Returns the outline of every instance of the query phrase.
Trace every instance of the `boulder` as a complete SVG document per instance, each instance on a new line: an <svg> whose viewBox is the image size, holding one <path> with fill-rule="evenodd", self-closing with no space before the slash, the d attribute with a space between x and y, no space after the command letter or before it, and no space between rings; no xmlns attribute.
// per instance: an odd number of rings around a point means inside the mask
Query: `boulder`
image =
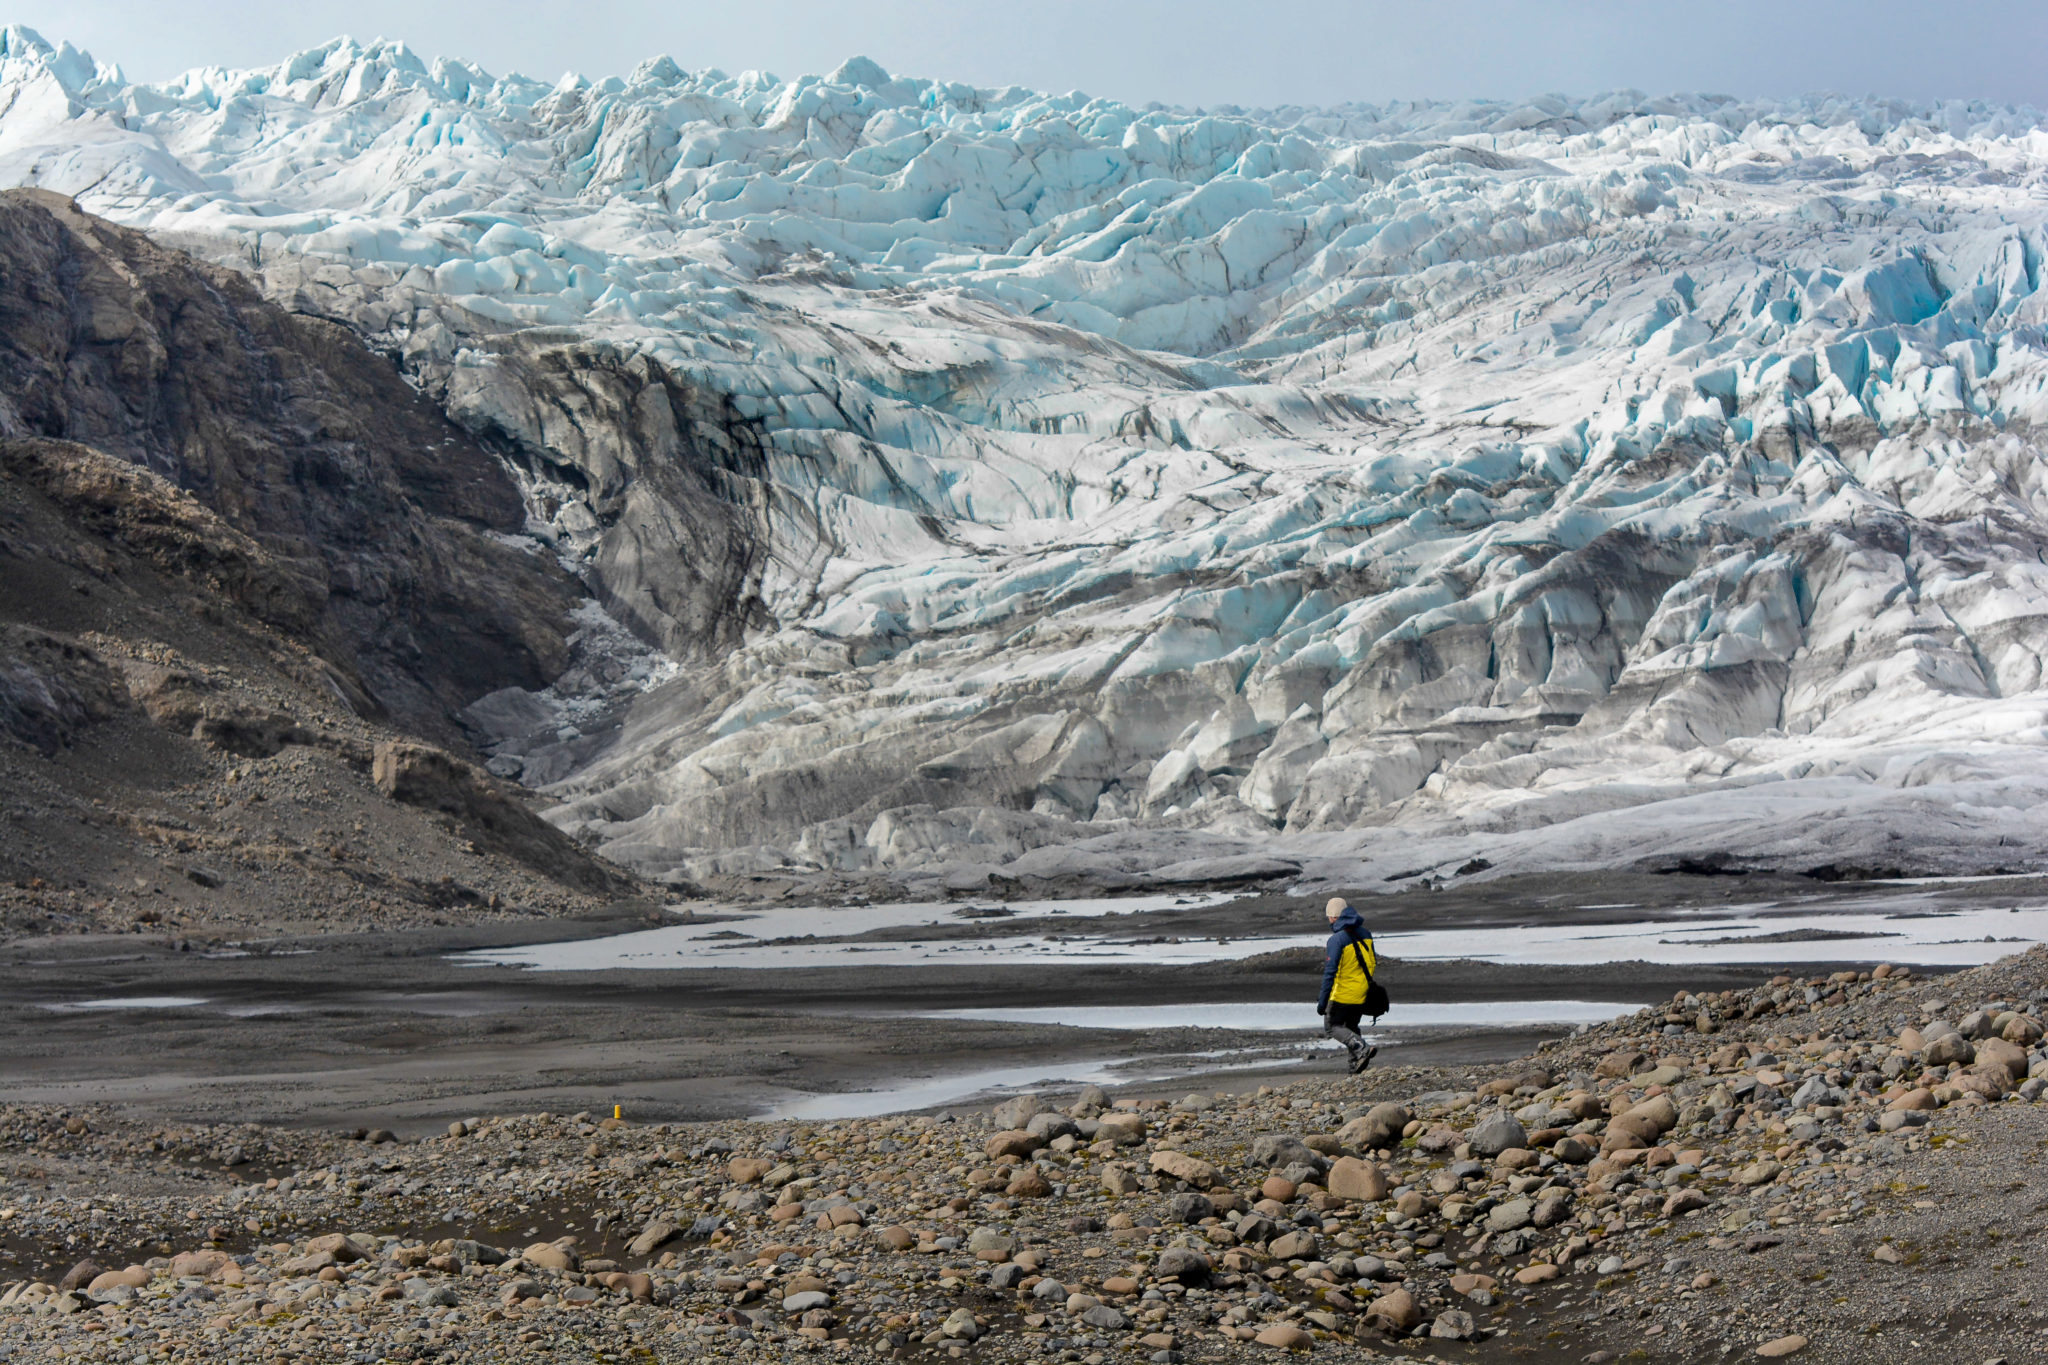
<svg viewBox="0 0 2048 1365"><path fill-rule="evenodd" d="M627 1247L628 1254L635 1258L645 1258L666 1243L676 1238L683 1230L677 1225L668 1221L656 1220L649 1223L643 1230Z"/></svg>
<svg viewBox="0 0 2048 1365"><path fill-rule="evenodd" d="M452 1242L450 1252L464 1264L474 1264L492 1266L503 1264L509 1258L506 1252L496 1247L469 1239L463 1239Z"/></svg>
<svg viewBox="0 0 2048 1365"><path fill-rule="evenodd" d="M1796 1089L1791 1098L1792 1108L1801 1109L1823 1105L1839 1107L1847 1103L1848 1097L1843 1091L1828 1084L1824 1076L1817 1074L1810 1077Z"/></svg>
<svg viewBox="0 0 2048 1365"><path fill-rule="evenodd" d="M400 1282L402 1297L409 1303L417 1304L423 1307L454 1307L459 1305L459 1297L452 1287L437 1280L417 1277Z"/></svg>
<svg viewBox="0 0 2048 1365"><path fill-rule="evenodd" d="M1669 1095L1660 1095L1645 1100L1625 1111L1623 1117L1646 1120L1654 1126L1656 1133L1660 1136L1678 1123L1678 1109Z"/></svg>
<svg viewBox="0 0 2048 1365"><path fill-rule="evenodd" d="M1596 1153L1592 1147L1579 1137L1572 1135L1567 1135L1556 1142L1552 1148L1552 1154L1557 1160L1570 1164L1584 1164L1590 1162Z"/></svg>
<svg viewBox="0 0 2048 1365"><path fill-rule="evenodd" d="M1324 1158L1313 1150L1298 1136L1290 1134L1268 1133L1255 1137L1251 1149L1251 1160L1256 1165L1271 1169L1281 1169L1298 1164L1314 1165L1320 1168L1326 1164Z"/></svg>
<svg viewBox="0 0 2048 1365"><path fill-rule="evenodd" d="M1454 1128L1440 1123L1429 1128L1416 1138L1416 1149L1421 1152L1434 1155L1454 1151L1464 1140L1463 1135Z"/></svg>
<svg viewBox="0 0 2048 1365"><path fill-rule="evenodd" d="M2001 1037L1990 1037L1976 1044L1973 1065L1979 1067L1994 1065L2002 1067L2009 1077L2008 1086L2026 1079L2030 1065L2029 1055L2024 1048Z"/></svg>
<svg viewBox="0 0 2048 1365"><path fill-rule="evenodd" d="M1531 1216L1531 1224L1538 1228L1550 1228L1564 1221L1570 1214L1575 1197L1569 1189L1554 1187L1543 1191L1537 1198Z"/></svg>
<svg viewBox="0 0 2048 1365"><path fill-rule="evenodd" d="M1209 1163L1184 1152L1169 1149L1154 1152L1149 1160L1152 1171L1203 1189L1215 1188L1224 1184L1216 1168Z"/></svg>
<svg viewBox="0 0 2048 1365"><path fill-rule="evenodd" d="M1404 1334L1412 1331L1421 1321L1421 1310L1414 1296L1405 1289L1394 1289L1373 1299L1365 1311L1366 1320L1384 1331Z"/></svg>
<svg viewBox="0 0 2048 1365"><path fill-rule="evenodd" d="M499 1293L500 1302L508 1307L512 1306L524 1300L541 1298L546 1292L538 1282L530 1278L520 1277L508 1282Z"/></svg>
<svg viewBox="0 0 2048 1365"><path fill-rule="evenodd" d="M1048 1144L1064 1136L1078 1136L1080 1129L1071 1117L1052 1111L1044 1111L1032 1116L1023 1126L1027 1132Z"/></svg>
<svg viewBox="0 0 2048 1365"><path fill-rule="evenodd" d="M1388 1101L1374 1106L1366 1114L1345 1125L1337 1136L1346 1145L1368 1151L1393 1148L1401 1142L1407 1125L1413 1121L1413 1116L1406 1106Z"/></svg>
<svg viewBox="0 0 2048 1365"><path fill-rule="evenodd" d="M1511 1231L1528 1226L1533 1219L1534 1205L1528 1198L1520 1197L1502 1202L1487 1213L1485 1223L1489 1232L1502 1232Z"/></svg>
<svg viewBox="0 0 2048 1365"><path fill-rule="evenodd" d="M1467 1139L1474 1153L1489 1157L1496 1156L1510 1148L1527 1146L1528 1140L1527 1133L1522 1124L1506 1111L1497 1110L1472 1129Z"/></svg>
<svg viewBox="0 0 2048 1365"><path fill-rule="evenodd" d="M1292 1351L1308 1351L1314 1348L1314 1338L1308 1331L1291 1323L1282 1322L1262 1329L1253 1338L1258 1344L1274 1348Z"/></svg>
<svg viewBox="0 0 2048 1365"><path fill-rule="evenodd" d="M1923 1052L1924 1059L1929 1066L1967 1065L1974 1061L1976 1048L1959 1033L1948 1033L1929 1040Z"/></svg>
<svg viewBox="0 0 2048 1365"><path fill-rule="evenodd" d="M1145 1119L1134 1113L1114 1112L1103 1115L1098 1122L1097 1136L1125 1146L1136 1145L1143 1141L1146 1128Z"/></svg>
<svg viewBox="0 0 2048 1365"><path fill-rule="evenodd" d="M1024 1093L1016 1096L996 1106L992 1112L992 1121L1001 1129L1025 1129L1033 1117L1047 1108L1039 1095L1032 1093Z"/></svg>
<svg viewBox="0 0 2048 1365"><path fill-rule="evenodd" d="M333 1263L345 1264L365 1260L368 1253L348 1236L341 1233L333 1233L311 1238L305 1247L308 1255L326 1254L333 1258Z"/></svg>
<svg viewBox="0 0 2048 1365"><path fill-rule="evenodd" d="M1377 1164L1351 1157L1342 1157L1332 1164L1327 1174L1326 1187L1331 1194L1340 1198L1362 1202L1373 1202L1385 1198L1389 1188L1387 1177Z"/></svg>
<svg viewBox="0 0 2048 1365"><path fill-rule="evenodd" d="M1042 1172L1034 1165L1026 1165L1005 1185L1005 1194L1013 1198L1044 1198L1051 1196L1052 1188ZM857 1211L853 1211L855 1218L859 1216Z"/></svg>
<svg viewBox="0 0 2048 1365"><path fill-rule="evenodd" d="M1021 1158L1029 1156L1047 1145L1045 1140L1020 1127L994 1133L984 1144L985 1154L993 1160L1007 1156Z"/></svg>
<svg viewBox="0 0 2048 1365"><path fill-rule="evenodd" d="M573 1248L554 1243L538 1243L528 1246L521 1254L521 1260L526 1264L537 1268L567 1271L576 1269L580 1260Z"/></svg>
<svg viewBox="0 0 2048 1365"><path fill-rule="evenodd" d="M103 1269L88 1257L75 1264L60 1280L57 1287L60 1294L83 1288L103 1273Z"/></svg>
<svg viewBox="0 0 2048 1365"><path fill-rule="evenodd" d="M1977 1009L1964 1016L1957 1024L1957 1031L1966 1038L1974 1040L1982 1040L1997 1036L1996 1012L1986 1009Z"/></svg>
<svg viewBox="0 0 2048 1365"><path fill-rule="evenodd" d="M1441 1311L1431 1325L1429 1335L1433 1339L1463 1341L1477 1339L1480 1330L1471 1314L1462 1310Z"/></svg>
<svg viewBox="0 0 2048 1365"><path fill-rule="evenodd" d="M97 1295L116 1288L138 1289L148 1285L153 1275L145 1266L132 1265L122 1270L101 1272L86 1287L87 1294Z"/></svg>
<svg viewBox="0 0 2048 1365"><path fill-rule="evenodd" d="M233 1262L226 1252L214 1249L203 1249L179 1253L172 1258L167 1273L173 1279L192 1278L209 1279L219 1272L222 1267Z"/></svg>
<svg viewBox="0 0 2048 1365"><path fill-rule="evenodd" d="M992 1227L978 1227L971 1232L966 1243L969 1252L978 1257L993 1253L1000 1253L1005 1259L1014 1254L1017 1244L1015 1237Z"/></svg>
<svg viewBox="0 0 2048 1365"><path fill-rule="evenodd" d="M1320 1241L1314 1234L1304 1230L1294 1230L1273 1238L1268 1244L1267 1250L1270 1255L1280 1260L1315 1260L1320 1251Z"/></svg>

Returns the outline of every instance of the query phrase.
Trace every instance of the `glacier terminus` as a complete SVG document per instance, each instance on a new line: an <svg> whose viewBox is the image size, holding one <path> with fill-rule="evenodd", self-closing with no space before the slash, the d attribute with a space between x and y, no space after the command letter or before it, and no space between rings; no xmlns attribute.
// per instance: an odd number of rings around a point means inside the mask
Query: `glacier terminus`
<svg viewBox="0 0 2048 1365"><path fill-rule="evenodd" d="M529 508L523 548L568 564L586 587L581 663L549 689L485 695L465 715L490 768L558 798L550 819L645 876L864 875L957 892L1016 882L1338 884L1558 868L1787 869L1833 878L2048 870L2048 332L2048 126L2037 111L1975 103L1641 96L1198 111L895 76L864 59L800 80L647 63L625 78L542 82L342 39L269 66L146 83L15 27L0 35L0 185L38 187L253 277L274 301L351 327L515 471Z"/></svg>

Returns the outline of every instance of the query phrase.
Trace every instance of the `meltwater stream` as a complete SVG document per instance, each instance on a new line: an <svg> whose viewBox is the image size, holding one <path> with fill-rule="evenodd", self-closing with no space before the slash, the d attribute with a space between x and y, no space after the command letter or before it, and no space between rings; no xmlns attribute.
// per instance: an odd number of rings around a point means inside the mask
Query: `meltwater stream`
<svg viewBox="0 0 2048 1365"><path fill-rule="evenodd" d="M970 955L978 965L1132 961L1160 965L1231 961L1284 949L1321 946L1321 933L1256 937L1173 936L1174 912L1217 905L1231 897L1216 894L1018 902L986 909L996 927L1018 931L968 940L939 936L923 941L901 937L903 930L961 924L962 906L944 903L734 910L717 918L595 939L478 950L455 955L457 964L562 971L645 969L865 967L937 965ZM2048 902L1953 909L1928 894L1835 902L1832 908L1812 909L1767 902L1666 913L1657 918L1594 924L1568 922L1383 933L1376 940L1383 955L1395 960L1465 960L1502 963L1587 965L1631 961L1696 964L1908 961L1922 966L1971 967L2048 940ZM1130 932L1060 932L1058 919L1144 916ZM888 930L890 939L864 938Z"/></svg>
<svg viewBox="0 0 2048 1365"><path fill-rule="evenodd" d="M1285 1032L1312 1032L1321 1026L1310 1005L1299 1000L1282 1002L1129 1006L965 1009L927 1012L922 1017L1123 1030L1201 1028ZM1403 1028L1481 1027L1520 1028L1604 1022L1641 1007L1637 1004L1570 1000L1515 1000L1401 1005L1398 1017Z"/></svg>
<svg viewBox="0 0 2048 1365"><path fill-rule="evenodd" d="M1192 1080L1235 1071L1280 1069L1318 1060L1336 1045L1323 1039L1312 1008L1298 1001L1239 1004L975 1009L921 1012L917 1017L939 1020L972 1020L1110 1030L1222 1029L1299 1035L1300 1052L1280 1056L1269 1046L1146 1056L1126 1056L988 1069L913 1080L872 1090L811 1095L791 1093L778 1099L760 1117L764 1119L817 1120L862 1117L968 1102L1033 1088L1057 1089L1092 1084L1146 1084L1184 1076ZM1529 1028L1603 1022L1639 1008L1627 1003L1566 1000L1418 1004L1402 1008L1404 1031L1453 1028ZM1399 1043L1389 1031L1366 1028L1365 1036L1379 1043Z"/></svg>

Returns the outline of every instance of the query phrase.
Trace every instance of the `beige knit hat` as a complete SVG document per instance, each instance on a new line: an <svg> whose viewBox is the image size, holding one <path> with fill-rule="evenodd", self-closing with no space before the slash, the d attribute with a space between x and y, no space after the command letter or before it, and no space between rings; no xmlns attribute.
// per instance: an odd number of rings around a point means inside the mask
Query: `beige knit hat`
<svg viewBox="0 0 2048 1365"><path fill-rule="evenodd" d="M1326 903L1326 918L1335 919L1350 907L1345 899L1338 897L1333 897Z"/></svg>

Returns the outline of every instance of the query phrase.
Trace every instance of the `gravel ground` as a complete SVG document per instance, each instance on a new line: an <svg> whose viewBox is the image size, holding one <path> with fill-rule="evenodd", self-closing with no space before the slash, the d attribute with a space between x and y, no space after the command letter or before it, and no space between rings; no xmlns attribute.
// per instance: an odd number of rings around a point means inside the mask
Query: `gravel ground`
<svg viewBox="0 0 2048 1365"><path fill-rule="evenodd" d="M2041 1359L2048 1331L2027 1267L2047 1209L2036 1170L2048 1132L2048 1053L2040 1045L2048 951L1939 979L1847 972L1675 999L1486 1072L1407 1067L1223 1094L1022 1097L991 1111L795 1125L614 1123L589 1113L488 1117L415 1141L244 1125L156 1127L104 1112L15 1105L0 1111L0 1352L8 1359L207 1362L781 1358L820 1354L1001 1361L1227 1360L1302 1351L1337 1359L1712 1361L1785 1355L1813 1361L1919 1361L1939 1345L1971 1359Z"/></svg>

